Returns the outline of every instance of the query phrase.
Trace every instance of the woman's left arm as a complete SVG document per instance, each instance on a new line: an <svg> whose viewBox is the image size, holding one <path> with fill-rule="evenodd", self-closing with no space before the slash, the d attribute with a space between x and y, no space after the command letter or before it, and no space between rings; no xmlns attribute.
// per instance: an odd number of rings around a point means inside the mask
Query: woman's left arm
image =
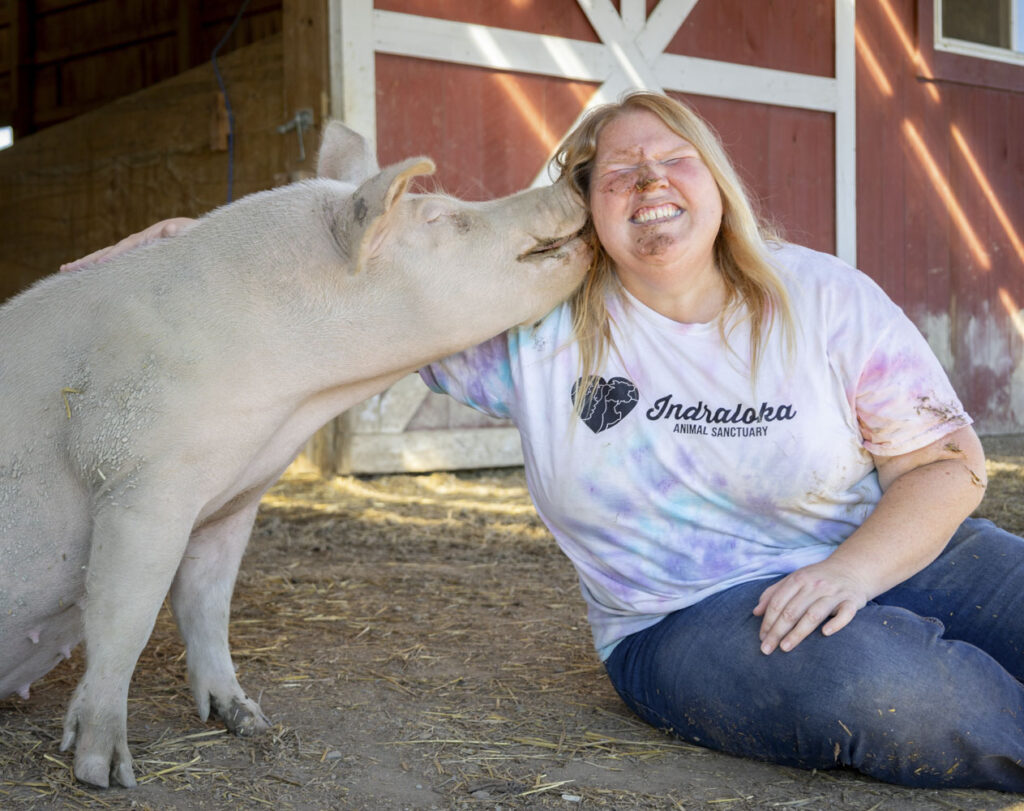
<svg viewBox="0 0 1024 811"><path fill-rule="evenodd" d="M883 495L873 513L825 561L795 571L765 590L752 613L763 618L760 633L762 651L767 654L778 648L789 652L821 624L826 637L842 629L867 602L917 573L937 558L962 521L979 506L987 485L983 447L973 429L967 425L916 451L892 457L874 456Z"/></svg>

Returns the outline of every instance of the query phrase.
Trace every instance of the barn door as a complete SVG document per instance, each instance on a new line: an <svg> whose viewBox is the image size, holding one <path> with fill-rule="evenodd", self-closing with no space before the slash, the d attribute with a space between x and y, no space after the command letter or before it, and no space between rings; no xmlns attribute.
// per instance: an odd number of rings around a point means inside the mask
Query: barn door
<svg viewBox="0 0 1024 811"><path fill-rule="evenodd" d="M855 0L617 0L506 0L483 3L476 0L330 0L330 111L375 142L382 165L413 154L430 154L438 164L443 188L463 198L489 198L548 181L547 166L558 142L591 106L613 100L632 87L662 91L684 98L717 128L753 193L790 238L856 262L855 105ZM347 413L319 452L321 465L351 472L445 469L521 463L516 431L429 393L414 376Z"/></svg>

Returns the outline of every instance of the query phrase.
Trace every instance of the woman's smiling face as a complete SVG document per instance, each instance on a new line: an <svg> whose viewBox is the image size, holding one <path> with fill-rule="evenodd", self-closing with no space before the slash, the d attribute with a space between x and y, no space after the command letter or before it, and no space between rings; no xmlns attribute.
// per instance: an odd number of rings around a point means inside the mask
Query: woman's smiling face
<svg viewBox="0 0 1024 811"><path fill-rule="evenodd" d="M645 110L632 110L608 122L600 133L590 185L590 205L595 229L623 284L634 294L636 284L668 293L685 278L714 268L714 245L722 221L722 200L716 181L695 147L668 127L657 115Z"/></svg>

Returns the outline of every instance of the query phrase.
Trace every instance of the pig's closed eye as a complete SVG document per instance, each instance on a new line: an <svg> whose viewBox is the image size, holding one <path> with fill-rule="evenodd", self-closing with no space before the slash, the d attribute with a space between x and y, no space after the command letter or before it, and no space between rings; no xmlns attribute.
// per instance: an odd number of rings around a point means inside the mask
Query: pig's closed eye
<svg viewBox="0 0 1024 811"><path fill-rule="evenodd" d="M448 218L457 213L452 207L441 200L428 200L423 202L420 215L425 223L430 224L440 224L446 221Z"/></svg>
<svg viewBox="0 0 1024 811"><path fill-rule="evenodd" d="M472 218L466 211L446 207L438 206L424 209L423 214L426 224L432 227L447 227L454 228L459 234L468 233L472 228Z"/></svg>

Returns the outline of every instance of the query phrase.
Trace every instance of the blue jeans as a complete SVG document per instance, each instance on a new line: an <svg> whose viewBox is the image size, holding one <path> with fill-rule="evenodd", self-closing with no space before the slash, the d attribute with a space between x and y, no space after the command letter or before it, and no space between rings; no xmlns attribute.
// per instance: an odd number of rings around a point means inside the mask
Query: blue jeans
<svg viewBox="0 0 1024 811"><path fill-rule="evenodd" d="M758 633L761 620L750 613L770 579L737 586L667 616L656 625L621 640L605 664L610 678L625 703L645 721L693 743L732 754L810 770L848 766L883 781L918 787L979 787L1024 793L1024 541L984 520L967 519L939 558L923 571L865 606L848 626L829 638L815 631L791 652L760 653Z"/></svg>

